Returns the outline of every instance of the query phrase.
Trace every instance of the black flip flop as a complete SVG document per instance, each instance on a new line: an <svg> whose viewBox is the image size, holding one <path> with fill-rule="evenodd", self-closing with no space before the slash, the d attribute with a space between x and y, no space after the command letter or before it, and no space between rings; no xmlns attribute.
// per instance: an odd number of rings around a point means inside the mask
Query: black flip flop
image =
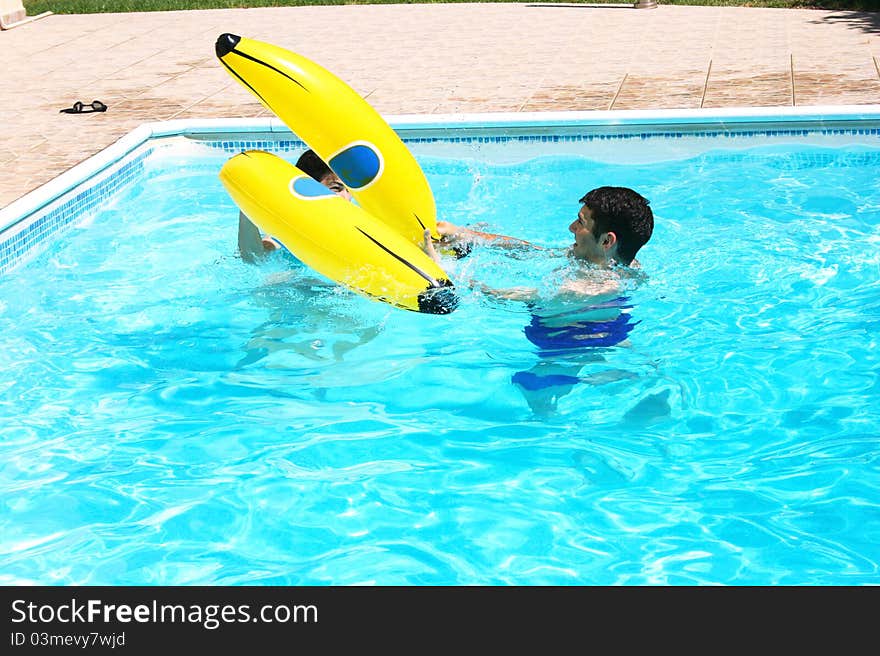
<svg viewBox="0 0 880 656"><path fill-rule="evenodd" d="M107 106L102 102L98 100L94 100L93 102L87 105L79 101L75 102L72 107L60 110L60 113L77 114L81 113L104 112L107 110Z"/></svg>

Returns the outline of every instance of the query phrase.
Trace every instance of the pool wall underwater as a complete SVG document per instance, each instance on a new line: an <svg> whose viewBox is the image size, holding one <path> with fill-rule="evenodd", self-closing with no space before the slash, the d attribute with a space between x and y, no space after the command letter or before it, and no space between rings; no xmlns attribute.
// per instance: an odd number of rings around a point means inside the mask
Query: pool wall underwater
<svg viewBox="0 0 880 656"><path fill-rule="evenodd" d="M799 136L839 134L880 135L880 105L853 106L799 107L795 113L789 108L734 108L723 110L678 110L440 115L405 115L385 117L407 145L422 142L459 144L522 141L533 145L537 142L584 141L619 145L653 139L662 140L764 136ZM183 137L234 153L251 148L281 152L299 151L305 146L280 120L274 118L170 121L145 124L57 178L0 209L0 275L33 258L125 186L139 179L145 161L166 138Z"/></svg>

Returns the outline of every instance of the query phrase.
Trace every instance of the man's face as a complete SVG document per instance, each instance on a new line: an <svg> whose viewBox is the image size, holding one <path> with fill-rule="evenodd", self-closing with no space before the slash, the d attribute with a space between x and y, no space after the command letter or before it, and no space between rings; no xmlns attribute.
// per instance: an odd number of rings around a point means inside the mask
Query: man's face
<svg viewBox="0 0 880 656"><path fill-rule="evenodd" d="M323 176L320 181L323 185L329 188L334 193L350 201L352 200L352 196L349 190L342 182L337 175L331 172Z"/></svg>
<svg viewBox="0 0 880 656"><path fill-rule="evenodd" d="M574 257L596 263L604 263L606 259L606 251L610 248L609 239L611 233L606 233L596 238L593 234L594 221L592 215L592 211L584 204L578 214L578 218L570 224L569 231L575 236L575 242L572 246L572 253Z"/></svg>

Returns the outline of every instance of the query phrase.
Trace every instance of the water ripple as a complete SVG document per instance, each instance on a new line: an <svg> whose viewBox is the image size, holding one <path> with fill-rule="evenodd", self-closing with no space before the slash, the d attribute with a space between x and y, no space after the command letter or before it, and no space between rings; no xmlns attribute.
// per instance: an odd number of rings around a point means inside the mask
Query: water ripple
<svg viewBox="0 0 880 656"><path fill-rule="evenodd" d="M572 155L504 165L435 157L428 171L446 219L519 235L549 248L564 247L585 179L632 186L651 198L658 224L651 242L640 254L646 279L625 289L635 326L625 344L549 357L526 338L530 310L461 286L461 306L444 317L401 312L341 290L330 293L306 268L282 257L252 268L235 257L230 230L237 212L215 179L222 157L186 164L179 179L156 163L146 184L131 189L43 257L0 279L0 484L0 583L78 585L276 584L281 585L654 585L880 585L880 363L876 337L880 323L880 196L877 148L813 149L727 149L664 162L606 163ZM456 280L550 288L572 272L566 257L508 258L487 247L448 265ZM530 392L512 383L516 374L551 368L579 382Z"/></svg>

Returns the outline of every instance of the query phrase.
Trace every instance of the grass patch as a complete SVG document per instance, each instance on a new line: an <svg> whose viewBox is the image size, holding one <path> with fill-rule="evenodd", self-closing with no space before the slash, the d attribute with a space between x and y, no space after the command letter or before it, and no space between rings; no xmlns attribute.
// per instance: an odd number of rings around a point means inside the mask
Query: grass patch
<svg viewBox="0 0 880 656"><path fill-rule="evenodd" d="M158 11L227 8L297 6L360 4L431 4L432 0L150 0L24 0L23 5L31 16L47 11L64 14ZM658 0L661 4L703 6L736 6L786 8L813 8L839 10L880 11L880 0ZM627 0L588 0L584 4L612 3L617 4L628 4ZM445 2L471 2L475 0L441 0ZM535 0L542 3L548 0Z"/></svg>

